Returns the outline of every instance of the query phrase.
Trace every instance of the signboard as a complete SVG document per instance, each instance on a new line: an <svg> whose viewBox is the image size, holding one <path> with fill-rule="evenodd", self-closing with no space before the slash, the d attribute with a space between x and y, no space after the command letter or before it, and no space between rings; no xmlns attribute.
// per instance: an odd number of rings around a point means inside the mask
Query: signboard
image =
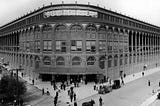
<svg viewBox="0 0 160 106"><path fill-rule="evenodd" d="M55 10L47 11L43 13L43 17L46 18L56 16L89 16L97 18L98 17L98 13L93 11L87 10L80 10L74 9L76 10L72 9L65 9L67 10L63 9L65 10Z"/></svg>

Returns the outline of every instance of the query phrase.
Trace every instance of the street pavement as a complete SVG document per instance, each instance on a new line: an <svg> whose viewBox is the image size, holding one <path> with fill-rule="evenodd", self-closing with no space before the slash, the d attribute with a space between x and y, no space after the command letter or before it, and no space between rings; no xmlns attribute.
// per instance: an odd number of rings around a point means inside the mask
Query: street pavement
<svg viewBox="0 0 160 106"><path fill-rule="evenodd" d="M92 99L95 100L96 103L95 106L99 106L99 99L100 95L102 97L104 102L104 106L139 106L147 99L152 96L156 91L160 89L159 86L160 77L160 72L156 72L156 73L146 76L140 78L129 83L127 83L119 89L113 91L107 94L103 95L98 94L97 96L88 98L79 102L79 106L81 106L82 103L86 101L88 101ZM148 86L148 80L150 80L151 84L151 86ZM158 67L157 69L159 70ZM154 89L154 93L153 92Z"/></svg>
<svg viewBox="0 0 160 106"><path fill-rule="evenodd" d="M25 105L38 106L54 106L54 101L53 103L54 100L52 96L48 96L47 94L42 95L42 91L36 87L28 83L26 83L27 91L24 95L23 97L25 102Z"/></svg>
<svg viewBox="0 0 160 106"><path fill-rule="evenodd" d="M148 105L151 106L160 106L160 100L155 100L152 104Z"/></svg>
<svg viewBox="0 0 160 106"><path fill-rule="evenodd" d="M82 84L80 84L80 87L76 88L74 88L75 93L76 91L77 96L77 100L78 106L82 106L82 103L88 101L90 101L92 98L96 102L94 106L99 106L99 102L98 100L101 95L103 100L104 106L139 106L148 98L153 95L153 89L155 92L159 89L158 85L160 80L160 70L158 67L153 69L147 70L146 69L145 74L146 75L142 76L142 72L137 73L127 76L124 79L125 85L123 86L119 89L114 90L111 92L107 94L103 95L98 94L98 92L93 90L93 87L94 83L90 83L86 85ZM57 91L54 91L52 85L51 87L50 82L47 82L35 81L35 86L40 89L44 88L46 92L46 90L50 91L52 97L55 97L55 92ZM66 102L67 103L68 102L71 104L73 104L73 102L71 103L68 95L67 94L67 90L65 91L61 91L60 95L59 96L59 101L58 106L67 106ZM26 80L30 83L32 83L30 79L29 81L29 77L24 77L22 78ZM150 80L151 84L151 86L148 86L148 80ZM38 106L44 106L40 104L39 104ZM70 87L66 88L69 89L69 88Z"/></svg>

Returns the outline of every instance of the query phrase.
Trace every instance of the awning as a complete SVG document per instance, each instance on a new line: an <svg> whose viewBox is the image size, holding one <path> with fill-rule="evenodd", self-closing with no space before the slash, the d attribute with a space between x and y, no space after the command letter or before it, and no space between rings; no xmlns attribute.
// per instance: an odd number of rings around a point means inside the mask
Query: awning
<svg viewBox="0 0 160 106"><path fill-rule="evenodd" d="M70 74L68 75L73 74L73 75L76 74L104 74L104 70L98 69L100 68L90 67L86 67L88 68L82 67L71 67L73 68L65 67L55 67L57 68L53 67L42 67L40 68L35 70L34 72L42 74Z"/></svg>

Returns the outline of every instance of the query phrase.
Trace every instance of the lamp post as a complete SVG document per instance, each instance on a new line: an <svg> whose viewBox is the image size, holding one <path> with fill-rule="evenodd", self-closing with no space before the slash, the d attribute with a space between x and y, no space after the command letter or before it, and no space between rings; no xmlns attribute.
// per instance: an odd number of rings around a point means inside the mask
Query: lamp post
<svg viewBox="0 0 160 106"><path fill-rule="evenodd" d="M16 83L17 81L16 86L17 86L16 89L16 106L19 106L19 82L18 84L19 80L18 75L18 71L24 70L20 67L22 66L20 64L19 68L13 69L12 72L12 74L14 69L16 72Z"/></svg>

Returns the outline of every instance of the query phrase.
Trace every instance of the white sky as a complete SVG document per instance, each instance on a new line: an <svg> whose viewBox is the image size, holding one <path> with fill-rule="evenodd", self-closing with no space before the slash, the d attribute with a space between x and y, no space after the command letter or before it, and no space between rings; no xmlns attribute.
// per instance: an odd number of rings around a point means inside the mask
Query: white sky
<svg viewBox="0 0 160 106"><path fill-rule="evenodd" d="M35 10L33 9L38 9L38 7L42 7L43 4L48 5L52 2L52 4L62 3L62 1L64 1L64 3L75 3L75 1L77 1L77 3L86 4L89 2L91 2L89 3L95 5L99 4L100 7L105 7L106 9L110 9L110 7L112 11L116 11L119 13L125 14L140 20L150 23L155 25L160 26L160 0L4 0L0 0L0 26L1 26L21 16L22 16L28 12Z"/></svg>

